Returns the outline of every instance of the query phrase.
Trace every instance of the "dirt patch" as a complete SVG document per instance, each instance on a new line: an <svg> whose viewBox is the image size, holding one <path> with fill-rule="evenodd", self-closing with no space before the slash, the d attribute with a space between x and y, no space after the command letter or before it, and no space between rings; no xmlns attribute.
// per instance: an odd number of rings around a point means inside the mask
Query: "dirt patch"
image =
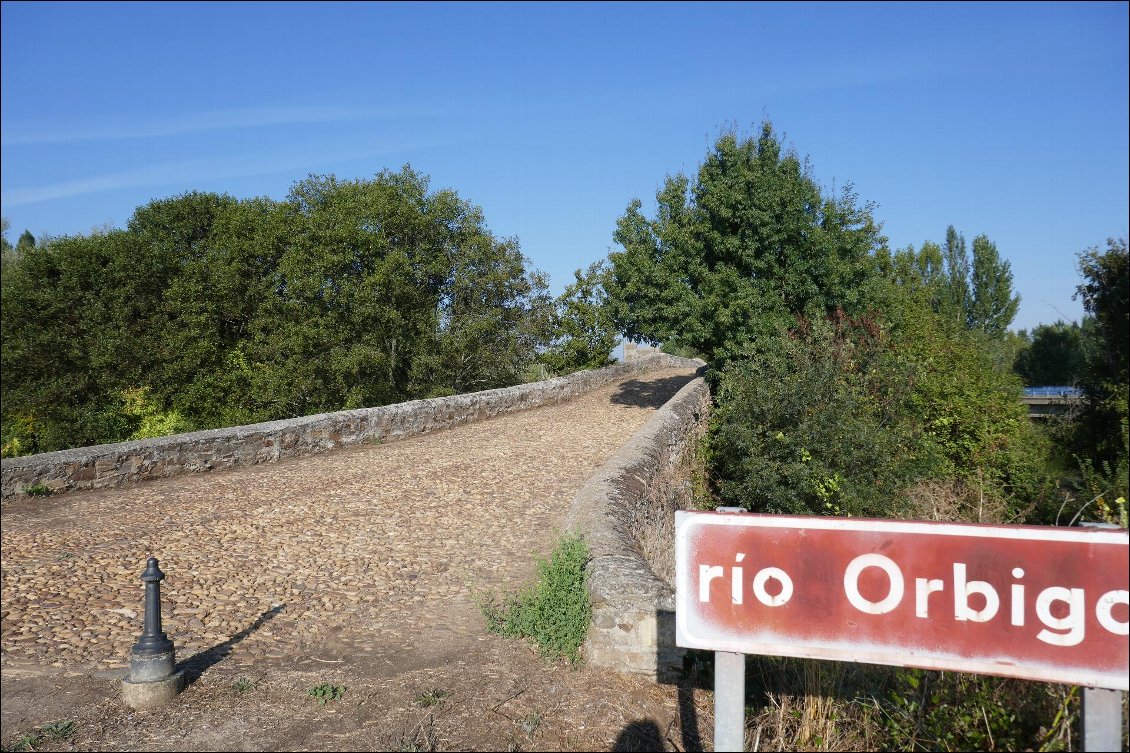
<svg viewBox="0 0 1130 753"><path fill-rule="evenodd" d="M119 679L34 668L5 667L3 674L3 745L9 749L44 725L59 722L75 722L68 739L56 740L41 732L34 750L562 750L697 750L706 733L708 690L656 684L644 678L586 667L544 662L526 644L485 635L476 648L435 665L387 676L384 665L344 662L300 669L283 663L245 667L222 660L208 668L170 705L152 712L135 712L121 704ZM322 684L345 686L342 699L320 705L307 691Z"/></svg>

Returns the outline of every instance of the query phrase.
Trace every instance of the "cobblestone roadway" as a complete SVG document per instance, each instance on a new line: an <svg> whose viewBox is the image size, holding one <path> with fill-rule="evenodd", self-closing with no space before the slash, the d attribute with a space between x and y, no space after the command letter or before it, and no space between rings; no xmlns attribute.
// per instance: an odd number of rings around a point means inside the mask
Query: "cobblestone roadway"
<svg viewBox="0 0 1130 753"><path fill-rule="evenodd" d="M359 447L235 471L178 477L126 488L7 503L2 509L0 662L7 665L31 662L84 671L123 667L142 624L140 573L147 555L156 555L168 576L163 585L164 627L177 646L179 659L228 642L234 663L274 660L304 664L364 659L371 666L407 669L421 649L434 662L437 647L455 655L484 632L473 594L481 590L511 588L531 574L534 555L549 551L574 492L660 405L692 377L690 371L662 371L594 391L573 401L399 442Z"/></svg>

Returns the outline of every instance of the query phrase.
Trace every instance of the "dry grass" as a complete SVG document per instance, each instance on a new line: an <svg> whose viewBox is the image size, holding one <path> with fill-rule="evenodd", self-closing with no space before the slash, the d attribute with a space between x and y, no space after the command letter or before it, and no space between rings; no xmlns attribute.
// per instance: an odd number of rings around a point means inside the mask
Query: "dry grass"
<svg viewBox="0 0 1130 753"><path fill-rule="evenodd" d="M908 519L964 523L982 523L995 524L1014 523L1019 516L1012 511L1002 496L993 493L983 485L955 480L940 481L926 480L916 484L908 492L908 507L904 517Z"/></svg>
<svg viewBox="0 0 1130 753"><path fill-rule="evenodd" d="M682 454L668 460L651 480L641 504L635 508L631 523L633 532L642 555L655 575L674 586L675 574L675 510L700 509L705 465L702 453L702 441L708 424L704 420L686 439Z"/></svg>
<svg viewBox="0 0 1130 753"><path fill-rule="evenodd" d="M802 660L783 660L753 659L749 665L747 684L763 693L763 702L747 715L746 728L748 750L857 751L877 750L882 741L875 708L867 699L853 696L860 684L874 684L874 679L867 676L871 668L843 663Z"/></svg>

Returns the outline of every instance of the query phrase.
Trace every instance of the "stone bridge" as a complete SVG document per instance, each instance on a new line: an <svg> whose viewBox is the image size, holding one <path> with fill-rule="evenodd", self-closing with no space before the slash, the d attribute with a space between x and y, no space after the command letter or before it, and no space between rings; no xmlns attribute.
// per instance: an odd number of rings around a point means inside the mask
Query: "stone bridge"
<svg viewBox="0 0 1130 753"><path fill-rule="evenodd" d="M684 443L705 416L709 395L695 371L702 363L658 355L638 362L506 390L130 443L3 461L1 666L7 671L36 666L90 674L120 671L142 627L140 573L147 556L157 556L168 577L163 586L165 629L177 644L178 657L220 657L238 668L273 662L296 667L361 661L375 673L454 661L483 639L484 623L475 600L486 592L512 589L532 575L535 556L547 554L565 527L581 530L593 541L593 593L598 606L589 658L652 674L659 672L657 606L671 590L644 563L635 529L655 517L656 481L676 460ZM47 497L20 493L36 483L56 491Z"/></svg>

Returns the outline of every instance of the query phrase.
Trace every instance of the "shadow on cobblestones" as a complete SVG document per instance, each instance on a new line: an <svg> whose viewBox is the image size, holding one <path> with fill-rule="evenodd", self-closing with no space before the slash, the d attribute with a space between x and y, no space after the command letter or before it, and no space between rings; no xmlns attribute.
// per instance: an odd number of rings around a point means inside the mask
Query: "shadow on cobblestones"
<svg viewBox="0 0 1130 753"><path fill-rule="evenodd" d="M240 631L226 641L203 651L198 652L186 660L180 663L179 669L185 670L186 676L186 683L190 684L196 681L206 671L220 662L230 654L234 646L244 640L285 609L286 604L280 604L264 612L248 627Z"/></svg>
<svg viewBox="0 0 1130 753"><path fill-rule="evenodd" d="M657 379L653 381L631 380L622 383L612 395L611 400L613 404L630 406L649 409L657 409L662 406L676 394L682 387L696 377L693 373L688 375L679 375Z"/></svg>

